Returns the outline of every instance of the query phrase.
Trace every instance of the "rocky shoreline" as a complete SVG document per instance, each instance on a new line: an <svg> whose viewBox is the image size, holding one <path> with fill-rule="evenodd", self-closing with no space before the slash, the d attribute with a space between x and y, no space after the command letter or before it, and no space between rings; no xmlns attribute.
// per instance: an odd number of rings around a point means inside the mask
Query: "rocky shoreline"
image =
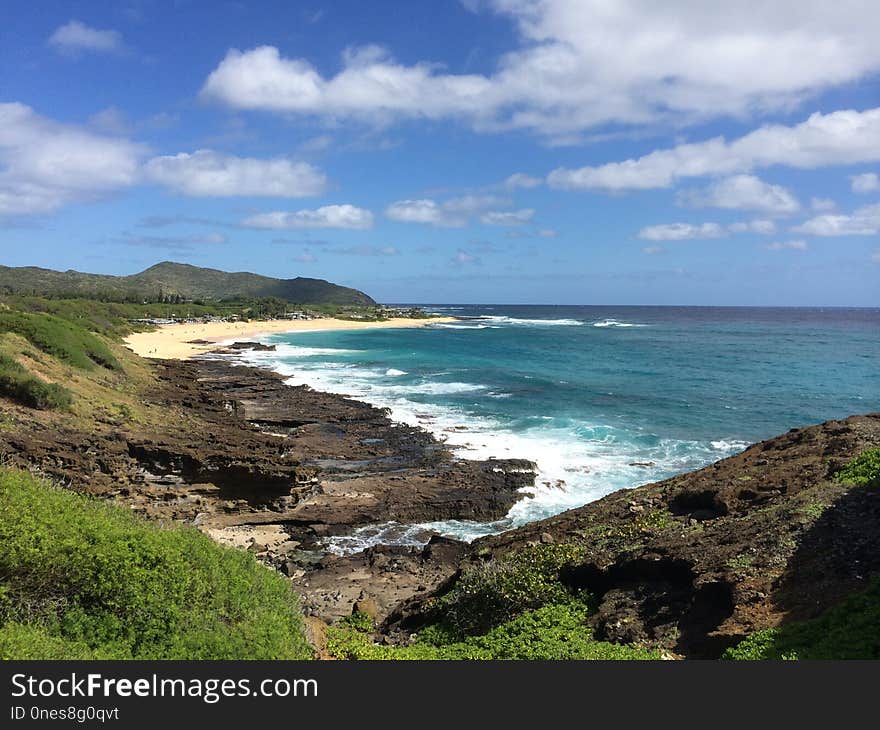
<svg viewBox="0 0 880 730"><path fill-rule="evenodd" d="M145 402L168 413L167 428L144 428L130 422L97 423L87 432L46 426L23 413L15 431L0 433L0 447L9 464L34 468L58 482L122 503L148 518L194 524L220 542L249 549L263 561L290 576L303 596L305 611L328 622L351 613L354 602L368 597L384 616L401 600L435 588L448 577L448 566L401 548L378 549L353 558L333 556L323 543L324 538L348 534L360 527L393 522L416 523L453 519L491 521L503 517L535 478L535 464L523 459L476 461L455 458L450 449L424 430L392 422L387 411L341 396L285 384L282 376L223 358L152 361L157 384L143 395Z"/></svg>
<svg viewBox="0 0 880 730"><path fill-rule="evenodd" d="M557 579L571 592L588 591L598 603L591 620L596 639L658 648L675 657L715 657L755 630L817 616L867 584L880 570L880 497L876 490L846 486L833 478L840 468L864 450L880 447L880 413L793 430L694 472L612 494L577 509L469 544L426 533L424 547L378 545L348 556L331 552L326 541L370 526L460 519L491 522L504 516L536 477L536 465L525 459L474 461L459 458L425 430L392 422L388 411L342 396L286 384L279 374L242 365L230 356L249 345L244 342L217 358L151 361L152 380L140 397L163 418L142 423L135 418L100 418L82 430L27 409L16 409L14 429L0 430L0 451L7 465L34 469L61 484L123 504L153 520L192 523L219 542L246 549L290 578L301 598L313 641L320 652L323 627L359 610L375 619L377 641L402 643L437 618L438 599L452 592L460 578L476 567L490 566L524 549L553 544L576 546L580 558L564 565Z"/></svg>
<svg viewBox="0 0 880 730"><path fill-rule="evenodd" d="M433 594L419 595L398 607L382 626L382 632L400 641L436 618L434 598L452 589L458 576L475 566L486 565L530 546L558 543L576 545L583 556L564 565L558 579L570 591L588 590L598 603L591 621L597 639L663 649L681 658L715 658L752 632L784 623L814 618L867 586L880 572L880 493L876 488L842 483L834 475L864 450L880 448L880 414L869 414L797 429L750 446L745 451L696 471L632 489L615 492L595 502L504 533L477 540L467 547L449 581Z"/></svg>

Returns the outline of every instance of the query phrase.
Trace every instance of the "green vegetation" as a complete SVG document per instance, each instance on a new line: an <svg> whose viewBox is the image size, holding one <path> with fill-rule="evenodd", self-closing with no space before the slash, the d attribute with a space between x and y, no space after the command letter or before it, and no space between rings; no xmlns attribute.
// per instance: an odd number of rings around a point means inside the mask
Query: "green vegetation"
<svg viewBox="0 0 880 730"><path fill-rule="evenodd" d="M328 629L328 650L334 657L352 659L447 659L660 659L659 652L595 640L588 619L594 609L588 594L573 595L560 580L560 572L583 557L583 551L576 546L550 544L533 546L467 569L451 592L437 601L435 607L442 621L422 629L411 646L399 647L378 645L373 642L373 624L369 618L357 614Z"/></svg>
<svg viewBox="0 0 880 730"><path fill-rule="evenodd" d="M446 627L452 633L459 636L480 634L527 611L551 604L565 604L573 597L559 579L562 567L577 561L583 554L583 549L572 545L551 545L528 547L467 569L450 592L438 601L437 608L442 613Z"/></svg>
<svg viewBox="0 0 880 730"><path fill-rule="evenodd" d="M83 327L55 315L6 310L0 310L0 333L9 332L21 335L39 350L77 368L89 371L98 365L111 370L120 370L122 366L103 341Z"/></svg>
<svg viewBox="0 0 880 730"><path fill-rule="evenodd" d="M756 632L725 653L723 658L743 660L816 659L880 659L880 578L875 578L865 592L857 594L813 620L793 623Z"/></svg>
<svg viewBox="0 0 880 730"><path fill-rule="evenodd" d="M48 383L32 375L18 362L9 356L0 354L0 396L5 396L25 406L41 409L69 409L72 403L72 395L69 390L55 383Z"/></svg>
<svg viewBox="0 0 880 730"><path fill-rule="evenodd" d="M297 599L285 578L261 565L247 552L221 547L192 528L165 529L147 523L118 508L49 485L24 472L0 469L0 638L0 659L89 658L134 659L304 659L312 655L303 635Z"/></svg>
<svg viewBox="0 0 880 730"><path fill-rule="evenodd" d="M849 463L834 476L837 481L858 486L865 486L875 488L880 487L880 448L865 450Z"/></svg>
<svg viewBox="0 0 880 730"><path fill-rule="evenodd" d="M63 298L86 298L112 302L156 302L179 303L184 300L258 299L276 297L287 302L372 306L376 303L363 292L318 279L298 277L294 279L278 279L245 272L232 273L170 262L162 262L138 274L130 276L108 276L69 271L62 272L34 267L13 268L0 266L0 290L16 294L35 294L41 296Z"/></svg>
<svg viewBox="0 0 880 730"><path fill-rule="evenodd" d="M449 633L438 627L429 627L419 634L414 644L404 647L379 646L372 642L371 627L364 628L363 623L355 616L328 630L328 651L335 657L349 659L423 660L486 660L493 659L516 660L575 660L660 659L659 652L594 640L592 629L586 624L591 609L584 603L570 599L567 603L549 605L525 613L494 628L485 634L457 640Z"/></svg>

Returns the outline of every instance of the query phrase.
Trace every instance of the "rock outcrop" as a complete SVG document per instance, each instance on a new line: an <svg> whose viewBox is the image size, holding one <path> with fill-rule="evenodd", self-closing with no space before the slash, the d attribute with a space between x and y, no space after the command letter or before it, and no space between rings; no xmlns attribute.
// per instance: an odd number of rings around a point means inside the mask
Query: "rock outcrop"
<svg viewBox="0 0 880 730"><path fill-rule="evenodd" d="M687 657L715 657L751 632L784 622L814 617L856 591L865 589L869 580L880 573L880 493L877 489L844 484L832 478L841 467L866 449L880 447L880 413L798 429L760 443L703 469L635 489L616 492L588 505L524 527L474 542L458 566L461 570L526 547L551 542L581 546L584 557L564 567L558 579L573 591L588 590L599 603L593 619L597 639L661 647ZM396 608L383 630L396 636L436 618L428 599L451 589L451 580L434 592L416 597Z"/></svg>

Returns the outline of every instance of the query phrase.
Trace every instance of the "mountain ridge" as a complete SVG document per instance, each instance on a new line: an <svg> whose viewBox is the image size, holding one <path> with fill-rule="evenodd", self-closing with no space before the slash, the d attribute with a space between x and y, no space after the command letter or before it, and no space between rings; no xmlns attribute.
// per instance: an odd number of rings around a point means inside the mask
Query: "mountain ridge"
<svg viewBox="0 0 880 730"><path fill-rule="evenodd" d="M283 279L243 271L231 272L168 261L162 261L138 273L120 276L82 272L71 269L60 271L38 267L14 267L0 266L0 288L13 293L30 293L52 296L79 296L126 300L170 296L177 296L189 300L218 300L240 298L259 298L276 297L293 303L358 305L371 306L377 303L364 292L321 279L302 277Z"/></svg>

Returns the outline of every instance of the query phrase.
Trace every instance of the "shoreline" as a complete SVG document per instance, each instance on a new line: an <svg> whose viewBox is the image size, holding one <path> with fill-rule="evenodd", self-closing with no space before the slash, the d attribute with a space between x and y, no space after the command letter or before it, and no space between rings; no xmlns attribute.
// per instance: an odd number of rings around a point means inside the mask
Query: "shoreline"
<svg viewBox="0 0 880 730"><path fill-rule="evenodd" d="M124 340L127 347L141 357L160 359L186 359L215 350L220 343L232 339L251 339L267 334L395 328L406 328L421 327L457 321L456 317L432 317L427 319L395 318L382 321L357 321L328 318L309 320L276 320L253 322L224 322L190 323L159 325L155 330L130 334Z"/></svg>

